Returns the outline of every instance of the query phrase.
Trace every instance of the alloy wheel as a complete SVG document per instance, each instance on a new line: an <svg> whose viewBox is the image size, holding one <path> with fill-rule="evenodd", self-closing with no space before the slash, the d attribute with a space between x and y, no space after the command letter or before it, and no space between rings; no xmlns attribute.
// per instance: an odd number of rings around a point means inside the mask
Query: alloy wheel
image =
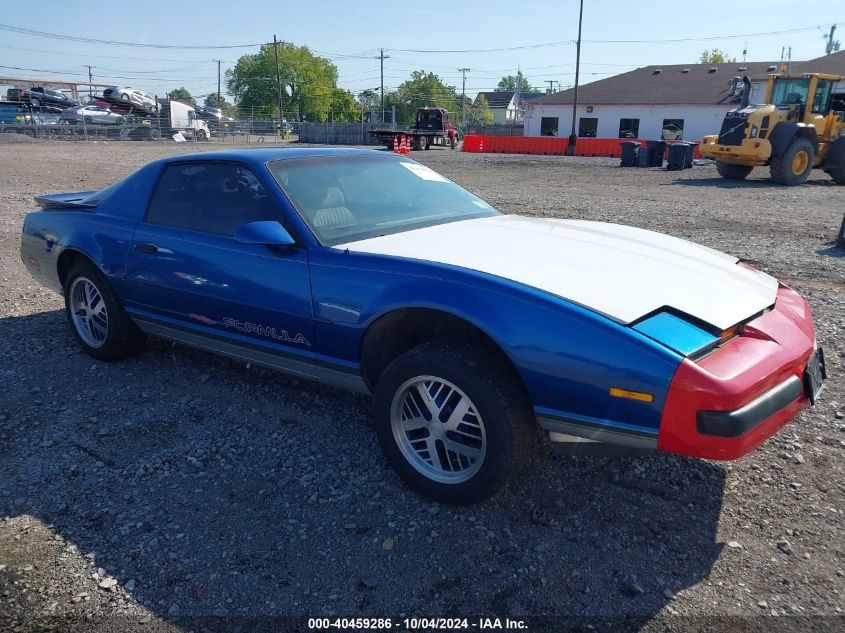
<svg viewBox="0 0 845 633"><path fill-rule="evenodd" d="M414 469L433 481L450 484L462 483L473 477L482 466L486 454L487 440L483 421L475 405L465 393L449 381L433 376L417 376L404 382L394 395L390 412L391 427L395 441L403 456Z"/></svg>
<svg viewBox="0 0 845 633"><path fill-rule="evenodd" d="M78 277L73 283L70 289L70 308L73 324L77 332L84 342L91 347L98 348L104 346L108 333L108 315L104 299L94 283L84 277Z"/></svg>

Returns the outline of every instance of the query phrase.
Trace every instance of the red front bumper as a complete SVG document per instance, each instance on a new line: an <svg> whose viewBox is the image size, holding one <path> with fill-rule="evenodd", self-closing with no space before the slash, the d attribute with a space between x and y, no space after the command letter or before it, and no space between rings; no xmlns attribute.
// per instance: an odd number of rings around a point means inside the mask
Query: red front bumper
<svg viewBox="0 0 845 633"><path fill-rule="evenodd" d="M815 336L810 308L804 299L788 287L780 285L774 309L745 325L741 334L698 362L683 360L675 374L669 388L658 434L658 450L711 459L728 460L736 459L753 450L795 417L809 402L804 391L747 431L734 437L722 437L700 432L697 422L698 413L704 411L728 412L740 409L795 375L803 383L804 371L814 351Z"/></svg>

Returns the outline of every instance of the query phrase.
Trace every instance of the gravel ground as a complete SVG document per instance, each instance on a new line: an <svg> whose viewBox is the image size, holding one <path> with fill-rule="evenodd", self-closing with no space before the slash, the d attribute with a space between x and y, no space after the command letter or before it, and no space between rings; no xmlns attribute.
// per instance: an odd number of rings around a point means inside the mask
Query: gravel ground
<svg viewBox="0 0 845 633"><path fill-rule="evenodd" d="M781 188L759 178L735 185L718 179L712 165L679 172L618 168L616 160L467 154L440 150L413 155L510 213L614 221L670 233L746 258L800 291L811 302L831 376L821 402L750 456L733 463L715 463L662 454L639 458L576 458L539 454L528 482L509 496L468 509L431 504L404 488L382 458L370 423L369 400L156 340L136 359L114 364L93 362L72 340L59 297L38 286L24 270L17 252L22 218L37 193L101 188L156 157L196 150L192 145L113 143L76 144L34 141L0 147L0 459L0 631L166 631L306 629L305 616L549 616L532 622L530 630L559 630L569 625L617 630L830 630L845 627L844 474L845 252L831 246L845 209L845 192L819 173L801 188Z"/></svg>

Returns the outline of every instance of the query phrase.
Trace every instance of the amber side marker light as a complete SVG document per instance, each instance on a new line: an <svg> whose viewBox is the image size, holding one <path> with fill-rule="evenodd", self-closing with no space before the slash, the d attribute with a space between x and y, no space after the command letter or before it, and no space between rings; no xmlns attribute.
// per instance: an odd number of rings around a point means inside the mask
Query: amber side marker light
<svg viewBox="0 0 845 633"><path fill-rule="evenodd" d="M611 387L609 391L611 396L630 399L650 403L654 401L654 397L651 393L633 391L615 387Z"/></svg>
<svg viewBox="0 0 845 633"><path fill-rule="evenodd" d="M727 329L721 333L720 338L720 342L724 342L731 338L735 337L739 332L739 326L735 325Z"/></svg>

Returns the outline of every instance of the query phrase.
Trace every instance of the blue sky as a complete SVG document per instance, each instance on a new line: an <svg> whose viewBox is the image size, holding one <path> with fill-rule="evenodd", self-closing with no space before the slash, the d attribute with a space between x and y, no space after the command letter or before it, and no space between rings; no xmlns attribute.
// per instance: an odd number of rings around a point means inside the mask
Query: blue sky
<svg viewBox="0 0 845 633"><path fill-rule="evenodd" d="M151 44L208 45L240 45L271 41L274 32L280 39L306 45L331 59L339 69L340 85L356 93L379 85L378 48L386 48L385 88L397 87L415 68L433 71L460 90L461 78L458 67L468 67L467 94L493 89L503 74L515 74L519 66L535 87L547 86L546 80L558 80L565 89L574 79L575 46L571 43L489 52L412 52L404 49L441 51L516 47L575 40L577 36L578 0L501 2L469 0L447 4L418 0L390 3L391 9L373 1L256 2L155 0L143 3L119 2L102 4L70 3L34 5L18 2L6 3L0 23L65 35ZM823 36L834 22L840 25L835 38L845 42L845 5L819 1L758 0L697 2L585 0L582 58L582 84L648 64L692 63L704 49L719 48L740 59L747 42L747 61L779 60L782 46L791 46L794 61L824 55ZM222 59L224 71L242 54L254 51L255 47L219 49L170 49L93 44L0 31L0 75L87 80L86 64L93 64L95 81L129 85L159 94L184 84L195 96L217 91L217 59ZM658 43L653 40L715 37L818 27L796 32L705 41ZM604 43L595 40L652 40L644 43Z"/></svg>

